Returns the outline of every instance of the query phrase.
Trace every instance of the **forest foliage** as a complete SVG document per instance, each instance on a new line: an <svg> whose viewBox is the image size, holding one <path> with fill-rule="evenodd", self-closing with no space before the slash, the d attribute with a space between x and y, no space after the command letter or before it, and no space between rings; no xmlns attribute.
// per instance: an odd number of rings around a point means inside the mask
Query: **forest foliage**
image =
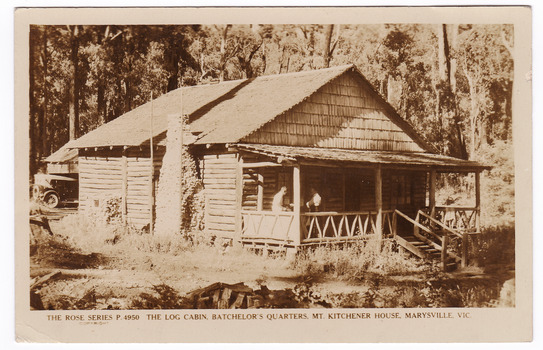
<svg viewBox="0 0 543 350"><path fill-rule="evenodd" d="M42 160L70 140L78 137L150 100L179 87L266 75L300 71L354 63L385 99L441 153L466 159L488 160L512 149L513 25L431 24L305 25L199 25L185 26L163 25L151 26L109 25L31 26L29 39L30 75L30 162L31 174L38 172ZM512 189L512 178L508 185Z"/></svg>

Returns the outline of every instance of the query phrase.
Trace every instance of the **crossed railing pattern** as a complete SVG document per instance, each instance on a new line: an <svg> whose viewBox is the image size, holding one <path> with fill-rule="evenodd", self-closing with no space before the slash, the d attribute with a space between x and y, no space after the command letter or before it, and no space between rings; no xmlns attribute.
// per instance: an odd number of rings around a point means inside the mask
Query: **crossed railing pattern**
<svg viewBox="0 0 543 350"><path fill-rule="evenodd" d="M301 243L315 242L329 240L355 239L373 234L377 231L377 212L368 211L370 212L347 212L343 213L333 212L324 212L306 213L302 214L301 223L302 236ZM382 227L384 235L393 235L395 228L395 217L392 211L382 211Z"/></svg>
<svg viewBox="0 0 543 350"><path fill-rule="evenodd" d="M466 232L475 232L479 231L478 224L480 214L478 209L475 207L451 206L439 206L441 207L436 207L435 218L442 223L459 231ZM429 214L429 208L424 208L423 211L427 214ZM424 217L420 219L428 221ZM429 222L424 222L424 224L429 224Z"/></svg>

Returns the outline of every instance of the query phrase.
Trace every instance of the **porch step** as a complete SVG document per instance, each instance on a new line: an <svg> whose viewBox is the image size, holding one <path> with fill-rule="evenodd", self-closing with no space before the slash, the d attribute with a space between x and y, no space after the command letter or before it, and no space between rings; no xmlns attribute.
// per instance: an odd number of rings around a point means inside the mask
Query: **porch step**
<svg viewBox="0 0 543 350"><path fill-rule="evenodd" d="M396 236L396 240L398 244L419 258L424 259L436 261L441 259L441 250L427 242L423 241L414 235L407 235L403 236ZM456 261L452 260L447 263L446 268L449 271L456 269L457 265Z"/></svg>

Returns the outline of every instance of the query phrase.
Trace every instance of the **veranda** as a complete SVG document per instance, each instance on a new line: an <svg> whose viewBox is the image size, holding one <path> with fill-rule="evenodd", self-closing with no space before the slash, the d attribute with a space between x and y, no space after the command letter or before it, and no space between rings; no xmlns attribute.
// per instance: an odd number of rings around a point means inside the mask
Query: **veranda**
<svg viewBox="0 0 543 350"><path fill-rule="evenodd" d="M394 238L408 246L404 236L426 234L436 236L442 243L443 237L436 230L454 235L477 234L480 230L480 168L461 168L445 164L422 165L412 161L401 163L396 158L389 162L373 163L366 161L349 161L310 158L290 157L288 153L271 157L267 152L257 152L253 149L251 154L243 154L242 221L240 239L243 245L260 246L276 246L295 248L306 245L330 242L344 242L372 237L381 238ZM436 177L439 172L475 172L475 205L470 207L436 205ZM287 193L284 197L282 212L272 211L272 199L282 186L287 186ZM306 204L311 199L310 188L315 189L323 199L318 211L309 211Z"/></svg>

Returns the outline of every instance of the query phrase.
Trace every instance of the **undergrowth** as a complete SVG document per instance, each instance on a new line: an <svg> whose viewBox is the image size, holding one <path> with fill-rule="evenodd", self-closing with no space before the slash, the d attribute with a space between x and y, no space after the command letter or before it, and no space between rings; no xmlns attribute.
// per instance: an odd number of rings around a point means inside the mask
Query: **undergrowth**
<svg viewBox="0 0 543 350"><path fill-rule="evenodd" d="M195 276L209 272L216 277L230 275L239 277L252 270L252 276L261 276L256 281L259 285L266 286L269 272L291 270L298 280L305 281L332 278L366 286L365 291L337 293L316 289L308 282L299 283L292 291L292 297L302 304L342 308L356 307L379 308L412 307L495 307L503 281L492 278L462 279L442 273L437 266L400 251L393 240L381 240L371 239L346 245L322 246L304 250L293 260L259 255L241 248L227 247L197 231L188 237L181 235L161 236L152 234L114 222L101 223L80 215L70 215L52 225L53 235L44 241L38 253L44 259L49 255L51 260L71 261L73 265L57 263L57 267L78 268L102 268L123 269L128 266L137 271L153 271L164 283L155 285L153 289L128 298L120 307L110 301L113 297L106 297L90 288L73 300L63 294L56 300L48 300L56 308L77 308L110 307L147 309L166 308L185 308L190 306L181 296L180 292L168 283L176 283L181 276L194 276L194 288L201 287ZM482 232L480 245L473 245L480 257L479 266L514 263L514 230L506 228L500 229L492 228ZM116 262L126 257L130 258L129 265Z"/></svg>
<svg viewBox="0 0 543 350"><path fill-rule="evenodd" d="M211 268L217 271L234 271L238 269L264 269L285 266L286 262L282 259L278 259L271 256L267 257L260 256L241 248L237 248L225 245L221 241L205 235L202 231L194 231L189 234L163 235L154 235L142 230L116 223L103 224L83 215L69 215L53 225L52 229L55 234L53 240L60 242L66 247L70 247L75 250L88 253L95 252L117 258L127 256L135 259L139 256L152 256L160 260L166 270L169 258L178 257L187 262L184 266L194 266L198 268ZM179 263L178 259L170 264Z"/></svg>
<svg viewBox="0 0 543 350"><path fill-rule="evenodd" d="M390 240L380 241L376 239L368 239L370 240L356 242L349 245L340 246L336 245L332 246L323 246L311 249L307 249L298 256L295 262L295 266L302 275L311 276L326 274L343 280L362 279L368 274L387 275L402 275L427 272L431 270L432 266L424 263L419 259L414 258L398 250L394 241Z"/></svg>
<svg viewBox="0 0 543 350"><path fill-rule="evenodd" d="M429 308L458 307L493 307L497 306L502 283L494 280L468 280L462 281L440 278L436 278L426 281L419 281L388 286L382 279L374 279L370 281L368 291L342 294L331 294L324 296L334 308L352 308L356 307L371 308L416 308L420 307Z"/></svg>

